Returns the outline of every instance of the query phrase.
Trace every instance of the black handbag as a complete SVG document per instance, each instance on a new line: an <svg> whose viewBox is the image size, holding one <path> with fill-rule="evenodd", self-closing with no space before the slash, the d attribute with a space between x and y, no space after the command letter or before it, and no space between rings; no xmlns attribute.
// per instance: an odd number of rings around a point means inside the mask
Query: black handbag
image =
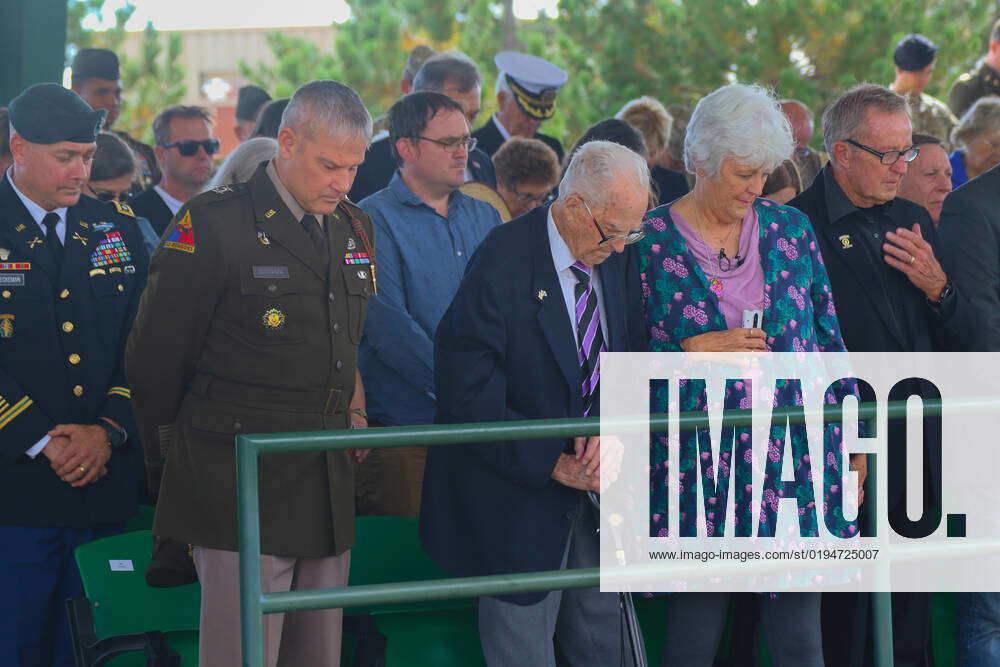
<svg viewBox="0 0 1000 667"><path fill-rule="evenodd" d="M172 587L181 586L197 582L198 578L191 552L191 545L171 539L154 536L154 543L150 562L145 573L145 578L148 585L152 587Z"/></svg>

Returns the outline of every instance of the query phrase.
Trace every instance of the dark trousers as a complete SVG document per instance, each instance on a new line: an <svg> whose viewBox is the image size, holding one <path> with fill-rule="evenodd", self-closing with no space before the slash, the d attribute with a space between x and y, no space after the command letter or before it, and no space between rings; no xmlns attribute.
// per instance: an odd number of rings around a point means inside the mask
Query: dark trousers
<svg viewBox="0 0 1000 667"><path fill-rule="evenodd" d="M84 528L71 528L0 526L0 661L6 667L74 667L65 601L83 596L81 579L73 555L76 547L92 540L122 532L124 525L117 523Z"/></svg>
<svg viewBox="0 0 1000 667"><path fill-rule="evenodd" d="M665 667L709 667L714 664L717 650L724 629L730 597L729 593L679 593L668 596L667 631L661 665ZM820 628L820 594L813 592L800 593L783 593L776 598L758 595L760 614L772 662L775 667L820 667L824 664ZM737 656L736 664L753 664L752 655ZM736 618L737 626L746 623L749 619Z"/></svg>
<svg viewBox="0 0 1000 667"><path fill-rule="evenodd" d="M824 593L822 607L823 645L827 664L854 667L873 664L873 623L870 593ZM902 593L891 593L894 667L929 667L933 665L931 638L931 593L920 592ZM897 506L890 510L890 515L906 511L904 507ZM925 482L924 494L927 499L931 492ZM933 510L925 517L925 521L932 521ZM866 516L867 507L862 507L862 521Z"/></svg>

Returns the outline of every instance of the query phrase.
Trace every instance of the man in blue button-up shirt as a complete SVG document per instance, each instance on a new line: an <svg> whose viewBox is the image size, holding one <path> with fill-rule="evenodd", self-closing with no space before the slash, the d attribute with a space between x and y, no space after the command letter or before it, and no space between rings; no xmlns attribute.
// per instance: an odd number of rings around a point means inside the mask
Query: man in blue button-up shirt
<svg viewBox="0 0 1000 667"><path fill-rule="evenodd" d="M358 360L366 388L369 423L393 426L433 423L435 408L433 344L436 328L458 288L470 257L491 229L501 222L496 210L488 204L460 193L469 152L475 146L461 105L439 93L421 92L402 97L387 113L391 144L399 168L387 187L359 203L374 221L378 264L378 292L369 302L368 318ZM361 467L358 477L359 513L413 516L418 514L426 448L376 450Z"/></svg>

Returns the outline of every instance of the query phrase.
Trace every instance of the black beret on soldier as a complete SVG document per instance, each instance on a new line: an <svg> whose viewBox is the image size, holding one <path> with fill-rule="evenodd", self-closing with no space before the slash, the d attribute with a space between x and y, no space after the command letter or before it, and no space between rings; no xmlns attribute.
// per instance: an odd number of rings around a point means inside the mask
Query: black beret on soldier
<svg viewBox="0 0 1000 667"><path fill-rule="evenodd" d="M925 36L917 34L912 34L905 37L897 44L894 54L894 62L902 71L920 71L932 63L938 50L937 46Z"/></svg>
<svg viewBox="0 0 1000 667"><path fill-rule="evenodd" d="M117 81L120 77L118 56L113 52L107 49L91 48L85 48L79 50L73 60L71 68L73 81L77 82L92 78L98 78Z"/></svg>
<svg viewBox="0 0 1000 667"><path fill-rule="evenodd" d="M40 83L27 88L9 104L10 123L17 134L28 142L40 144L50 144L65 141L77 143L94 143L102 125L107 112L103 110L94 110L76 93L60 85L52 83Z"/></svg>
<svg viewBox="0 0 1000 667"><path fill-rule="evenodd" d="M238 92L237 103L235 115L238 120L251 121L256 120L258 113L264 105L272 99L270 95L260 87L253 85L247 85L240 88Z"/></svg>

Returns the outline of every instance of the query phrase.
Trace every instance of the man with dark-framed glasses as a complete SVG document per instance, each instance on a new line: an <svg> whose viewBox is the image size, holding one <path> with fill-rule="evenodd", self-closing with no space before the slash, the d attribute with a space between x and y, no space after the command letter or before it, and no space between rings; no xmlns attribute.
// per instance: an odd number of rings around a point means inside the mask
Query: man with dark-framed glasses
<svg viewBox="0 0 1000 667"><path fill-rule="evenodd" d="M154 119L153 130L156 142L155 154L163 174L161 182L136 196L130 203L136 214L149 220L155 232L161 236L184 203L203 190L211 177L213 168L212 156L218 152L221 143L212 134L212 120L208 110L198 106L175 105L167 108Z"/></svg>
<svg viewBox="0 0 1000 667"><path fill-rule="evenodd" d="M788 203L810 216L828 272L845 344L850 352L925 352L947 349L946 330L968 319L968 300L956 291L937 258L937 234L929 214L922 206L897 196L900 181L920 149L913 147L909 105L903 97L883 87L864 83L848 91L828 108L823 117L824 143L831 160L808 189ZM930 665L930 593L893 593L894 658L897 665ZM853 632L856 614L866 614L867 594L823 594L823 641L826 664L848 664L852 653L863 651L864 634ZM915 538L927 535L940 509L940 474L940 448L927 447L925 451L923 491L926 511L917 521L907 517L904 485L891 485L886 503L895 531ZM905 429L889 430L889 479L900 473L899 462L905 460ZM926 442L940 436L940 419L927 416L922 427ZM911 393L928 395L921 380L912 380Z"/></svg>
<svg viewBox="0 0 1000 667"><path fill-rule="evenodd" d="M433 374L433 339L439 321L454 296L471 256L490 230L501 222L493 206L463 194L458 188L466 181L466 165L477 141L470 135L466 107L450 97L436 92L414 92L398 100L387 112L390 146L397 169L387 187L362 200L360 206L372 217L378 242L379 266L379 290L370 300L368 320L359 352L359 365L369 398L367 409L371 425L401 426L433 423L436 405L436 391ZM358 469L358 511L362 514L416 516L419 510L426 447L375 451ZM354 250L347 247L345 257L351 257Z"/></svg>

